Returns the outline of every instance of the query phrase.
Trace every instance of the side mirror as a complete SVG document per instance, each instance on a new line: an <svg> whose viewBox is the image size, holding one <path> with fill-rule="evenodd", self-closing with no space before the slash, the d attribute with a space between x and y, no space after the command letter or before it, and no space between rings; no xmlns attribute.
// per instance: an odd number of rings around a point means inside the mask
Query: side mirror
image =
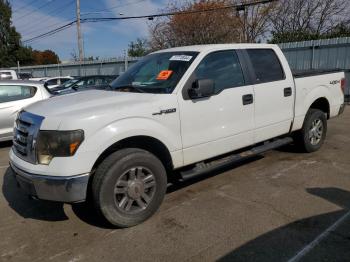
<svg viewBox="0 0 350 262"><path fill-rule="evenodd" d="M213 95L214 93L215 82L211 79L199 79L194 82L192 86L188 91L188 94L191 99L195 99L209 97Z"/></svg>

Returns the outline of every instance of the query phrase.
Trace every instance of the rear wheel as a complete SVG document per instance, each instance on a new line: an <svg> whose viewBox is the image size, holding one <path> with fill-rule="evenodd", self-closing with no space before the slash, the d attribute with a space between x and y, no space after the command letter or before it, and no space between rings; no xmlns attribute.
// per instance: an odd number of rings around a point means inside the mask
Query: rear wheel
<svg viewBox="0 0 350 262"><path fill-rule="evenodd" d="M320 110L316 109L310 109L307 114L304 121L302 129L296 133L294 138L296 143L303 151L308 152L314 152L320 149L323 144L326 137L327 129L327 119L325 113Z"/></svg>
<svg viewBox="0 0 350 262"><path fill-rule="evenodd" d="M159 159L147 151L139 149L123 149L112 154L103 161L99 166L96 171L92 184L93 197L95 205L105 218L112 224L119 227L128 227L136 225L146 220L156 212L160 205L164 197L166 191L167 185L166 171Z"/></svg>

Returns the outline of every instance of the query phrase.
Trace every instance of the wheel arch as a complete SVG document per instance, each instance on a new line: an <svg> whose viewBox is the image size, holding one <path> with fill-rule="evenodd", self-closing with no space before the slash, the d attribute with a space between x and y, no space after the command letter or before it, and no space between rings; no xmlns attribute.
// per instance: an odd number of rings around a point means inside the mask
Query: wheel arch
<svg viewBox="0 0 350 262"><path fill-rule="evenodd" d="M162 163L167 171L173 170L173 163L171 155L169 150L165 144L159 140L153 137L145 135L140 135L136 136L133 136L122 139L118 141L111 145L102 152L95 162L92 168L92 174L100 163L105 159L112 153L124 148L137 148L145 150L153 154L158 158L159 158Z"/></svg>
<svg viewBox="0 0 350 262"><path fill-rule="evenodd" d="M331 118L330 117L330 104L327 98L325 97L319 97L310 105L309 109L318 109L325 113L327 115L327 119Z"/></svg>

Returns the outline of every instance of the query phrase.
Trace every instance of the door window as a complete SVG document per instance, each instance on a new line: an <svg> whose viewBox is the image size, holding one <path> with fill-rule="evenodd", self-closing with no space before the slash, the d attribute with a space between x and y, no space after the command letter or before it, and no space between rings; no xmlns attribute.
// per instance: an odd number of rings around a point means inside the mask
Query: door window
<svg viewBox="0 0 350 262"><path fill-rule="evenodd" d="M0 88L0 103L1 103L20 100L30 98L34 96L36 92L36 88L31 86L25 86L5 85L1 85Z"/></svg>
<svg viewBox="0 0 350 262"><path fill-rule="evenodd" d="M256 81L259 83L263 83L277 81L285 79L285 75L283 69L279 60L275 52L271 49L247 49L247 52L251 61L256 77Z"/></svg>
<svg viewBox="0 0 350 262"><path fill-rule="evenodd" d="M219 93L224 89L241 86L245 83L243 74L241 66L236 52L232 50L222 51L212 53L206 56L201 62L198 66L195 71L195 75L197 79L212 79L215 84L215 93Z"/></svg>
<svg viewBox="0 0 350 262"><path fill-rule="evenodd" d="M57 85L58 83L58 79L52 79L47 81L46 80L47 85L50 85L48 86L53 85Z"/></svg>

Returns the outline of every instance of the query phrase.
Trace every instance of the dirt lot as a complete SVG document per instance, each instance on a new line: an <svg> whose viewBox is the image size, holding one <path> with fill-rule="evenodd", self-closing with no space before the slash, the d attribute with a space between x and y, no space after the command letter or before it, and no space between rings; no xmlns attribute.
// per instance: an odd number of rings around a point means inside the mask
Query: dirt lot
<svg viewBox="0 0 350 262"><path fill-rule="evenodd" d="M245 162L169 188L166 198L159 212L147 222L133 228L120 230L111 228L95 215L89 208L82 204L73 206L29 200L17 187L8 167L8 158L9 144L3 144L0 150L0 177L2 192L0 196L0 261L187 261L299 261L350 261L350 109L348 107L342 117L330 121L327 140L322 150L313 154L298 153L291 147L269 152L260 157Z"/></svg>

